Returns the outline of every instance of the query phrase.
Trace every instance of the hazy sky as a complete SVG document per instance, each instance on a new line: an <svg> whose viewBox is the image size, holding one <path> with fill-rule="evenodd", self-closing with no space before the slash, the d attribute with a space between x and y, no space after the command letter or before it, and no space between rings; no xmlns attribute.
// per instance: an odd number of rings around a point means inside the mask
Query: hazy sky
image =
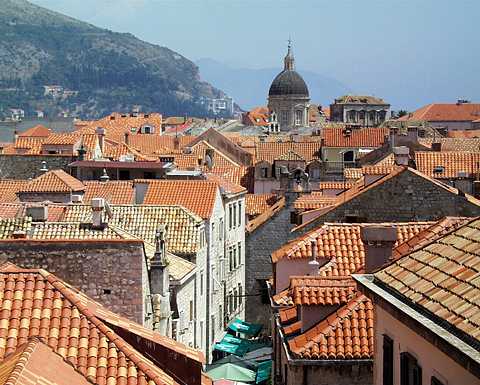
<svg viewBox="0 0 480 385"><path fill-rule="evenodd" d="M428 102L455 101L458 97L480 101L480 24L478 20L480 5L479 0L278 0L34 0L33 2L102 27L121 32L130 32L144 40L166 46L193 60L208 57L237 67L250 68L280 67L289 35L293 38L297 68L312 70L339 80L358 93L366 93L384 97L394 105L412 108Z"/></svg>

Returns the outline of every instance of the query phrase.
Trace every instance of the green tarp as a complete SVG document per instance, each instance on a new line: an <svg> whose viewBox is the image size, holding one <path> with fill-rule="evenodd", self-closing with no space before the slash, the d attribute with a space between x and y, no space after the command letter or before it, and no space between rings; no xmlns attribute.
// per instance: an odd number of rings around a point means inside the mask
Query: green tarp
<svg viewBox="0 0 480 385"><path fill-rule="evenodd" d="M254 337L258 335L262 328L262 325L258 324L247 323L247 322L237 319L235 319L228 327L230 330L250 336Z"/></svg>
<svg viewBox="0 0 480 385"><path fill-rule="evenodd" d="M223 340L221 342L217 343L214 345L214 349L217 350L231 354L242 357L249 351L248 346L245 344L240 344L230 343Z"/></svg>
<svg viewBox="0 0 480 385"><path fill-rule="evenodd" d="M253 371L235 364L229 363L225 363L227 364L213 365L205 373L214 381L222 379L225 379L233 381L251 382L255 381L256 377L256 373Z"/></svg>
<svg viewBox="0 0 480 385"><path fill-rule="evenodd" d="M221 342L225 342L231 344L241 345L246 347L247 348L247 352L250 352L256 350L260 348L267 347L268 345L256 341L239 338L231 335L227 333L224 337Z"/></svg>
<svg viewBox="0 0 480 385"><path fill-rule="evenodd" d="M272 360L262 362L258 365L256 379L256 384L260 383L269 379L271 375L272 365Z"/></svg>

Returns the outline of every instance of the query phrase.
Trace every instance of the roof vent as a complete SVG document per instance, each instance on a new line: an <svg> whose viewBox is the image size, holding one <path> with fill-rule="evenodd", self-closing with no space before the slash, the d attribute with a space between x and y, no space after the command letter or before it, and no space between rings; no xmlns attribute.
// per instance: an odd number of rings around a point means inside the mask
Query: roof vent
<svg viewBox="0 0 480 385"><path fill-rule="evenodd" d="M445 169L445 167L443 166L435 166L433 170L434 175L435 174L439 174L444 173Z"/></svg>

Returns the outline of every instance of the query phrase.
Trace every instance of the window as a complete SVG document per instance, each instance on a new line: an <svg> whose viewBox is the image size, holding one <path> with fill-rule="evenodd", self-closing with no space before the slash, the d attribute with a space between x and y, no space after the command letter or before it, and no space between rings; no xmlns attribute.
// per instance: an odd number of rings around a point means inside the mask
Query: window
<svg viewBox="0 0 480 385"><path fill-rule="evenodd" d="M233 215L233 208L231 204L229 206L229 230L231 230L233 225L232 223Z"/></svg>
<svg viewBox="0 0 480 385"><path fill-rule="evenodd" d="M237 308L237 291L238 290L234 289L233 294L233 309L236 310Z"/></svg>
<svg viewBox="0 0 480 385"><path fill-rule="evenodd" d="M155 173L153 172L148 172L146 171L142 174L144 174L144 179L155 179Z"/></svg>
<svg viewBox="0 0 480 385"><path fill-rule="evenodd" d="M262 167L260 171L261 171L261 177L264 178L268 178L268 167Z"/></svg>
<svg viewBox="0 0 480 385"><path fill-rule="evenodd" d="M228 306L229 304L229 313L232 314L233 312L233 303L232 292L230 292L229 295Z"/></svg>
<svg viewBox="0 0 480 385"><path fill-rule="evenodd" d="M214 240L215 238L215 223L212 223L211 232L212 230L211 239Z"/></svg>
<svg viewBox="0 0 480 385"><path fill-rule="evenodd" d="M154 132L154 131L153 127L146 125L142 127L141 132L145 134L153 134Z"/></svg>
<svg viewBox="0 0 480 385"><path fill-rule="evenodd" d="M237 219L236 220L237 210L237 206L236 202L233 206L233 227L236 227Z"/></svg>
<svg viewBox="0 0 480 385"><path fill-rule="evenodd" d="M236 269L237 267L237 250L236 246L232 246L233 254L233 268Z"/></svg>
<svg viewBox="0 0 480 385"><path fill-rule="evenodd" d="M222 320L224 316L223 313L222 305L219 305L218 315L219 321L219 327L221 330L222 326Z"/></svg>
<svg viewBox="0 0 480 385"><path fill-rule="evenodd" d="M241 227L242 223L242 204L240 201L238 204L238 226Z"/></svg>
<svg viewBox="0 0 480 385"><path fill-rule="evenodd" d="M242 305L243 299L242 297L243 293L242 287L240 283L238 285L238 290L239 300L238 298L239 305Z"/></svg>
<svg viewBox="0 0 480 385"><path fill-rule="evenodd" d="M204 275L202 270L200 273L200 295L203 295L204 279Z"/></svg>
<svg viewBox="0 0 480 385"><path fill-rule="evenodd" d="M203 330L204 326L203 325L203 321L200 321L200 331L199 329L200 335L200 345L199 347L203 349L203 333L204 335Z"/></svg>
<svg viewBox="0 0 480 385"><path fill-rule="evenodd" d="M393 385L393 359L394 351L393 353L394 347L392 339L385 335L383 337L383 385Z"/></svg>
<svg viewBox="0 0 480 385"><path fill-rule="evenodd" d="M220 222L218 232L218 237L219 241L222 241L223 239L224 223L223 219L224 218L220 219Z"/></svg>
<svg viewBox="0 0 480 385"><path fill-rule="evenodd" d="M309 171L309 175L311 179L320 179L320 169L317 167L312 167Z"/></svg>
<svg viewBox="0 0 480 385"><path fill-rule="evenodd" d="M284 125L288 125L289 115L288 111L284 110L282 110L281 113L281 124Z"/></svg>
<svg viewBox="0 0 480 385"><path fill-rule="evenodd" d="M229 257L229 271L232 271L233 269L233 252L232 247L229 247L228 251Z"/></svg>
<svg viewBox="0 0 480 385"><path fill-rule="evenodd" d="M303 112L301 110L297 110L296 112L295 110L295 124L298 125L302 125Z"/></svg>
<svg viewBox="0 0 480 385"><path fill-rule="evenodd" d="M411 354L407 352L403 352L400 356L400 369L401 385L422 385L422 372L421 368L418 364L416 359Z"/></svg>
<svg viewBox="0 0 480 385"><path fill-rule="evenodd" d="M193 302L192 299L189 303L189 321L192 322L194 318L194 309Z"/></svg>
<svg viewBox="0 0 480 385"><path fill-rule="evenodd" d="M238 258L238 266L240 266L242 262L242 255L241 257L242 245L240 241L237 246Z"/></svg>

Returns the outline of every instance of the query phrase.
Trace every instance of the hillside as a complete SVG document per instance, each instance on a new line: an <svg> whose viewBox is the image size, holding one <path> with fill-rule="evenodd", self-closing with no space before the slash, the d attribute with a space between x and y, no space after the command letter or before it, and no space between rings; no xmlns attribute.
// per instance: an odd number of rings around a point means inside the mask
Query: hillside
<svg viewBox="0 0 480 385"><path fill-rule="evenodd" d="M200 69L201 76L206 80L215 84L230 95L234 95L236 102L245 109L249 109L256 106L266 105L269 87L274 78L281 70L280 68L251 69L237 68L232 67L211 59L201 59L195 62ZM329 105L335 98L353 91L338 80L309 71L303 71L300 67L296 70L302 75L308 86L312 102L324 105Z"/></svg>
<svg viewBox="0 0 480 385"><path fill-rule="evenodd" d="M9 108L20 107L30 114L37 110L43 110L52 115L64 111L86 118L93 118L115 111L131 110L132 106L139 105L143 111L160 111L168 115L205 115L206 111L200 103L201 97L214 97L222 95L221 91L200 80L197 66L189 60L170 49L141 41L131 34L117 33L96 27L35 5L24 0L0 0L0 115ZM45 95L44 85L59 85L68 91L53 95Z"/></svg>

